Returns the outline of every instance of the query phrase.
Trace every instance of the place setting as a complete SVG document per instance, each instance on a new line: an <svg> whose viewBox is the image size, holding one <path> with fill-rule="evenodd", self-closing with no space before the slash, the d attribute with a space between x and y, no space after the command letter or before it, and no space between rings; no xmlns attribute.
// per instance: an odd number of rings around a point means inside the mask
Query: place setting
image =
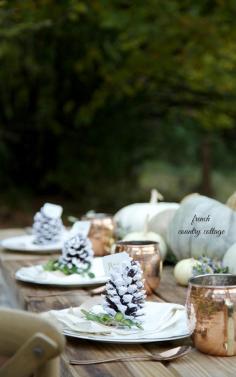
<svg viewBox="0 0 236 377"><path fill-rule="evenodd" d="M83 303L80 307L74 307L57 311L53 310L45 314L50 318L55 319L60 323L63 333L67 336L79 339L83 339L101 342L129 344L138 343L145 343L172 340L188 337L190 333L187 321L187 314L184 306L176 304L148 301L143 278L143 274L139 262L134 260L126 253L120 253L113 256L104 257L104 266L109 278L106 284L104 293L100 296L89 299Z"/></svg>
<svg viewBox="0 0 236 377"><path fill-rule="evenodd" d="M65 287L76 287L91 286L100 284L104 284L107 280L103 267L102 258L94 256L94 251L90 239L87 237L90 225L89 221L77 221L66 234L66 236L61 244L61 256L48 258L41 264L33 264L27 267L22 267L16 271L15 276L17 280L27 283L50 286ZM46 242L47 232L45 237L43 232L39 229L40 236L42 242ZM54 234L56 234L56 229L54 229Z"/></svg>
<svg viewBox="0 0 236 377"><path fill-rule="evenodd" d="M35 215L33 221L32 227L27 230L32 234L25 234L18 236L9 237L4 239L0 242L1 247L9 251L30 253L35 254L54 253L60 251L62 247L64 240L68 237L68 232L64 226L61 218L63 209L60 205L49 203L45 203L39 211Z"/></svg>

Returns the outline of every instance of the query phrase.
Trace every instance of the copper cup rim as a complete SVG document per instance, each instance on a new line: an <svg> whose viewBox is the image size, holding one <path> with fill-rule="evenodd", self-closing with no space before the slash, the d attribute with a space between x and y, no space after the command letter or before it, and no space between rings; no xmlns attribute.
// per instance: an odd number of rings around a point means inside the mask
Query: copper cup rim
<svg viewBox="0 0 236 377"><path fill-rule="evenodd" d="M130 240L132 241L117 241L116 243L117 245L132 246L146 246L159 245L159 242L155 241L144 241L132 240L134 241Z"/></svg>
<svg viewBox="0 0 236 377"><path fill-rule="evenodd" d="M216 273L214 274L210 274L200 275L190 278L189 283L190 286L192 286L200 288L208 288L213 289L217 288L224 289L236 288L236 275L234 274L227 273L227 274L220 273ZM222 281L225 279L226 281L228 277L233 282L232 284L228 283L224 284L217 283L217 279ZM212 278L212 283L204 283L204 279L206 281Z"/></svg>

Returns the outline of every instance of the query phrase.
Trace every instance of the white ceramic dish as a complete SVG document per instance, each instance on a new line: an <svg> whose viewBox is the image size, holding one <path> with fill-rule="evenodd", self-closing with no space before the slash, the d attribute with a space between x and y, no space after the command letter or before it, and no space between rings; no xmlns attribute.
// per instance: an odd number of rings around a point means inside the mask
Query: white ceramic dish
<svg viewBox="0 0 236 377"><path fill-rule="evenodd" d="M106 343L130 344L152 343L157 342L171 341L181 339L183 339L188 337L192 334L188 333L182 335L163 337L157 336L152 338L152 339L148 338L134 339L124 339L126 338L120 339L110 338L110 339L106 336L88 335L86 336L85 334L77 335L79 334L72 331L68 331L64 330L63 333L66 336L74 338L86 340L95 341Z"/></svg>
<svg viewBox="0 0 236 377"><path fill-rule="evenodd" d="M104 284L109 279L105 275L103 267L102 258L97 257L93 259L91 270L95 275L94 278L78 275L79 274L65 275L59 271L45 271L42 265L36 265L28 267L23 267L18 270L15 275L16 279L23 282L42 285L62 287L80 287L96 285Z"/></svg>
<svg viewBox="0 0 236 377"><path fill-rule="evenodd" d="M184 307L180 305L169 303L146 302L144 321L142 325L144 329L138 329L134 328L130 329L111 329L111 327L98 324L94 322L88 321L81 315L80 308L72 308L56 311L54 310L46 313L58 321L62 328L63 334L69 337L80 339L102 342L113 343L122 343L126 344L147 343L174 340L189 337L191 332L188 326L187 315Z"/></svg>
<svg viewBox="0 0 236 377"><path fill-rule="evenodd" d="M60 251L62 249L63 241L66 239L67 231L63 236L61 241L56 243L52 243L45 245L38 245L33 242L34 240L34 236L32 235L25 235L7 238L1 241L1 247L2 247L7 250L12 251L16 251L34 253L52 253Z"/></svg>

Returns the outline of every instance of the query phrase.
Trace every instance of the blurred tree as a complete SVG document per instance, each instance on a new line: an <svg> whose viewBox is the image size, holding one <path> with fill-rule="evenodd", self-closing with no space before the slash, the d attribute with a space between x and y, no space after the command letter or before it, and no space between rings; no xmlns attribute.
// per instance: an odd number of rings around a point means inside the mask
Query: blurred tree
<svg viewBox="0 0 236 377"><path fill-rule="evenodd" d="M221 160L222 156L212 156L212 142L223 135L228 144L234 135L236 78L236 28L235 24L236 4L233 0L196 1L190 0L148 0L144 1L114 0L89 1L83 0L42 0L8 1L0 0L0 152L1 186L7 188L17 186L30 188L37 193L47 192L64 194L72 198L90 197L89 205L111 208L140 194L133 189L140 164L146 157L167 158L175 164L189 164L197 158L202 162L202 191L208 194L212 192L210 177L212 159Z"/></svg>

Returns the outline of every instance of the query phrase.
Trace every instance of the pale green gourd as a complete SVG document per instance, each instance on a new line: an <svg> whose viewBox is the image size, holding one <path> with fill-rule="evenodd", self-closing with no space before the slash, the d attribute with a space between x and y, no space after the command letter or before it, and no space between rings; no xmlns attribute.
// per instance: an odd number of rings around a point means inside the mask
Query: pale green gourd
<svg viewBox="0 0 236 377"><path fill-rule="evenodd" d="M229 268L229 272L233 274L236 274L236 243L234 243L226 252L223 258L223 264L226 268L227 265Z"/></svg>
<svg viewBox="0 0 236 377"><path fill-rule="evenodd" d="M193 275L193 267L200 263L193 258L188 258L180 261L175 265L174 270L174 276L176 281L179 285L186 286L188 285L189 280Z"/></svg>
<svg viewBox="0 0 236 377"><path fill-rule="evenodd" d="M222 259L229 247L236 242L236 212L227 206L217 201L201 195L191 195L182 202L180 207L176 212L169 226L167 233L167 243L175 255L178 260L194 257L197 258L203 255L207 256L211 258ZM197 237L193 234L180 234L180 230L191 230L194 226L197 231L201 230L201 234ZM212 228L223 231L225 233L217 237L216 235L204 234L204 230L209 230ZM196 223L190 225L195 214L200 218L206 218L210 215L210 221L194 222ZM234 209L235 196L234 194L228 202Z"/></svg>

